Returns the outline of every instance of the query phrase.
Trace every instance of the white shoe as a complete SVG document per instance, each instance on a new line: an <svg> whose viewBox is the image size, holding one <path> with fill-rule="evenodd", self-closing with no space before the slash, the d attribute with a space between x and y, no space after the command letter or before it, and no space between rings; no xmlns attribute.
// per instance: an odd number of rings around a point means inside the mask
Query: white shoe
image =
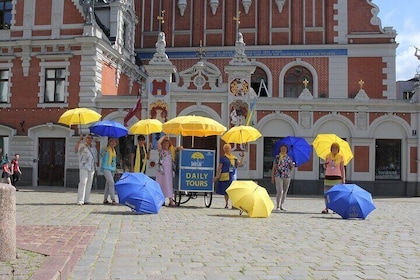
<svg viewBox="0 0 420 280"><path fill-rule="evenodd" d="M280 210L284 212L288 211L284 208L282 207L281 207Z"/></svg>
<svg viewBox="0 0 420 280"><path fill-rule="evenodd" d="M275 211L276 212L280 212L282 210L280 208L276 208Z"/></svg>
<svg viewBox="0 0 420 280"><path fill-rule="evenodd" d="M79 201L77 204L81 206L85 203L83 201Z"/></svg>

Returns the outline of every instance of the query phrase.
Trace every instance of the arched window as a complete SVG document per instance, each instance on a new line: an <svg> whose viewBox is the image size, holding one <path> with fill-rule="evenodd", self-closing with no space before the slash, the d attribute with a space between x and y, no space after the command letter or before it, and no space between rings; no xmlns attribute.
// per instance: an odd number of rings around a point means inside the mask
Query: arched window
<svg viewBox="0 0 420 280"><path fill-rule="evenodd" d="M265 71L261 68L260 67L256 67L256 68L253 75L251 77L251 86L254 90L257 96L261 86L260 98L261 97L266 97L269 95L268 94L264 86L261 85L261 81L263 80L265 84L266 87L267 85L267 75Z"/></svg>
<svg viewBox="0 0 420 280"><path fill-rule="evenodd" d="M313 90L313 80L312 75L308 69L304 67L300 66L296 66L291 68L286 72L284 80L284 97L294 98L298 98L301 93L305 87L304 82L306 80L308 81L307 86L308 89L312 94Z"/></svg>

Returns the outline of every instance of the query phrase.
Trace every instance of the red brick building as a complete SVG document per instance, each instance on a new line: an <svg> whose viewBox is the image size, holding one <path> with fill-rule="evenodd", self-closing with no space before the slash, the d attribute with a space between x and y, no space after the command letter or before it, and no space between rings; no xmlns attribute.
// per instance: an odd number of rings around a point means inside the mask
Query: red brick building
<svg viewBox="0 0 420 280"><path fill-rule="evenodd" d="M62 142L60 157L64 162L61 168L67 186L73 185L70 175L77 172L77 163L72 148L77 137L77 128L69 129L57 124L58 117L68 108L89 107L101 113L104 119L122 120L137 98L141 94L143 109L138 118L158 118L164 121L179 115L203 115L214 119L229 127L244 123L254 98L258 96L251 124L264 135L257 142L234 147L235 153L245 149L245 165L239 169L239 178L257 180L268 188L273 188L269 182L273 143L284 136L301 136L311 143L319 133L335 133L349 142L355 156L346 168L348 181L358 183L376 195L418 195L419 170L417 165L419 140L417 133L419 123L417 105L397 96L395 74L396 30L382 26L378 16L379 8L369 0L272 0L194 1L190 0L164 1L153 0L121 1L94 1L90 9L83 10L87 1L68 0L60 1L44 0L30 1L12 1L10 28L0 30L2 44L0 60L2 79L7 80L7 98L0 106L0 133L5 151L21 153L21 164L33 184L43 184L44 173L40 173L44 143ZM291 192L298 194L322 194L322 171L319 158L313 153L312 159L295 170ZM58 102L45 102L46 69L64 69L65 75L63 99ZM220 150L222 143L219 137L207 137L195 142L195 147ZM186 147L191 146L191 138L175 139ZM133 144L132 137L124 145ZM44 144L56 148L57 144ZM106 142L99 140L98 146Z"/></svg>

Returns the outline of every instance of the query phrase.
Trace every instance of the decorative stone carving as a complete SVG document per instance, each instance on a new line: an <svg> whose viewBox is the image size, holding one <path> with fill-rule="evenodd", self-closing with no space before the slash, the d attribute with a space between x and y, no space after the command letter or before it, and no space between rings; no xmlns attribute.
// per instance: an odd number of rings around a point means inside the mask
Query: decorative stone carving
<svg viewBox="0 0 420 280"><path fill-rule="evenodd" d="M312 113L310 112L300 112L300 124L301 128L306 129L310 129L312 126Z"/></svg>
<svg viewBox="0 0 420 280"><path fill-rule="evenodd" d="M250 7L252 3L252 0L242 0L242 4L244 8L246 14L248 14Z"/></svg>
<svg viewBox="0 0 420 280"><path fill-rule="evenodd" d="M185 0L178 0L178 8L180 12L180 15L183 16L184 16L185 11L187 6L187 1Z"/></svg>
<svg viewBox="0 0 420 280"><path fill-rule="evenodd" d="M152 60L151 58L150 64L172 64L168 58L167 54L166 53L166 44L165 33L163 32L159 32L158 37L158 39L155 45L156 49L156 53L154 54Z"/></svg>
<svg viewBox="0 0 420 280"><path fill-rule="evenodd" d="M211 8L213 16L214 15L215 15L217 11L217 9L219 5L219 0L209 0L209 4Z"/></svg>
<svg viewBox="0 0 420 280"><path fill-rule="evenodd" d="M279 13L282 13L283 7L286 1L287 0L276 0L276 2L278 9Z"/></svg>
<svg viewBox="0 0 420 280"><path fill-rule="evenodd" d="M241 32L238 33L238 38L235 44L235 52L233 60L229 63L232 65L247 65L252 63L248 60L248 59L245 53L245 47L246 45L244 41L243 36Z"/></svg>
<svg viewBox="0 0 420 280"><path fill-rule="evenodd" d="M367 117L367 113L365 112L357 112L356 115L356 127L360 130L367 130L368 125Z"/></svg>

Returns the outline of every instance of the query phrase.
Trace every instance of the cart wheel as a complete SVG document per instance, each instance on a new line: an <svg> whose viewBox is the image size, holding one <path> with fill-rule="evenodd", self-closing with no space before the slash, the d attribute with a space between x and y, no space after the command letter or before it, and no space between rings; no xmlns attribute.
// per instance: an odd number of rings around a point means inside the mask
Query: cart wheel
<svg viewBox="0 0 420 280"><path fill-rule="evenodd" d="M212 192L205 192L204 195L204 202L206 207L209 208L211 206L212 200Z"/></svg>
<svg viewBox="0 0 420 280"><path fill-rule="evenodd" d="M183 204L187 202L191 199L192 193L190 192L186 193L183 191L178 191L177 195L175 197L175 201L178 207L179 206L181 205L179 204ZM183 195L184 193L184 197Z"/></svg>

